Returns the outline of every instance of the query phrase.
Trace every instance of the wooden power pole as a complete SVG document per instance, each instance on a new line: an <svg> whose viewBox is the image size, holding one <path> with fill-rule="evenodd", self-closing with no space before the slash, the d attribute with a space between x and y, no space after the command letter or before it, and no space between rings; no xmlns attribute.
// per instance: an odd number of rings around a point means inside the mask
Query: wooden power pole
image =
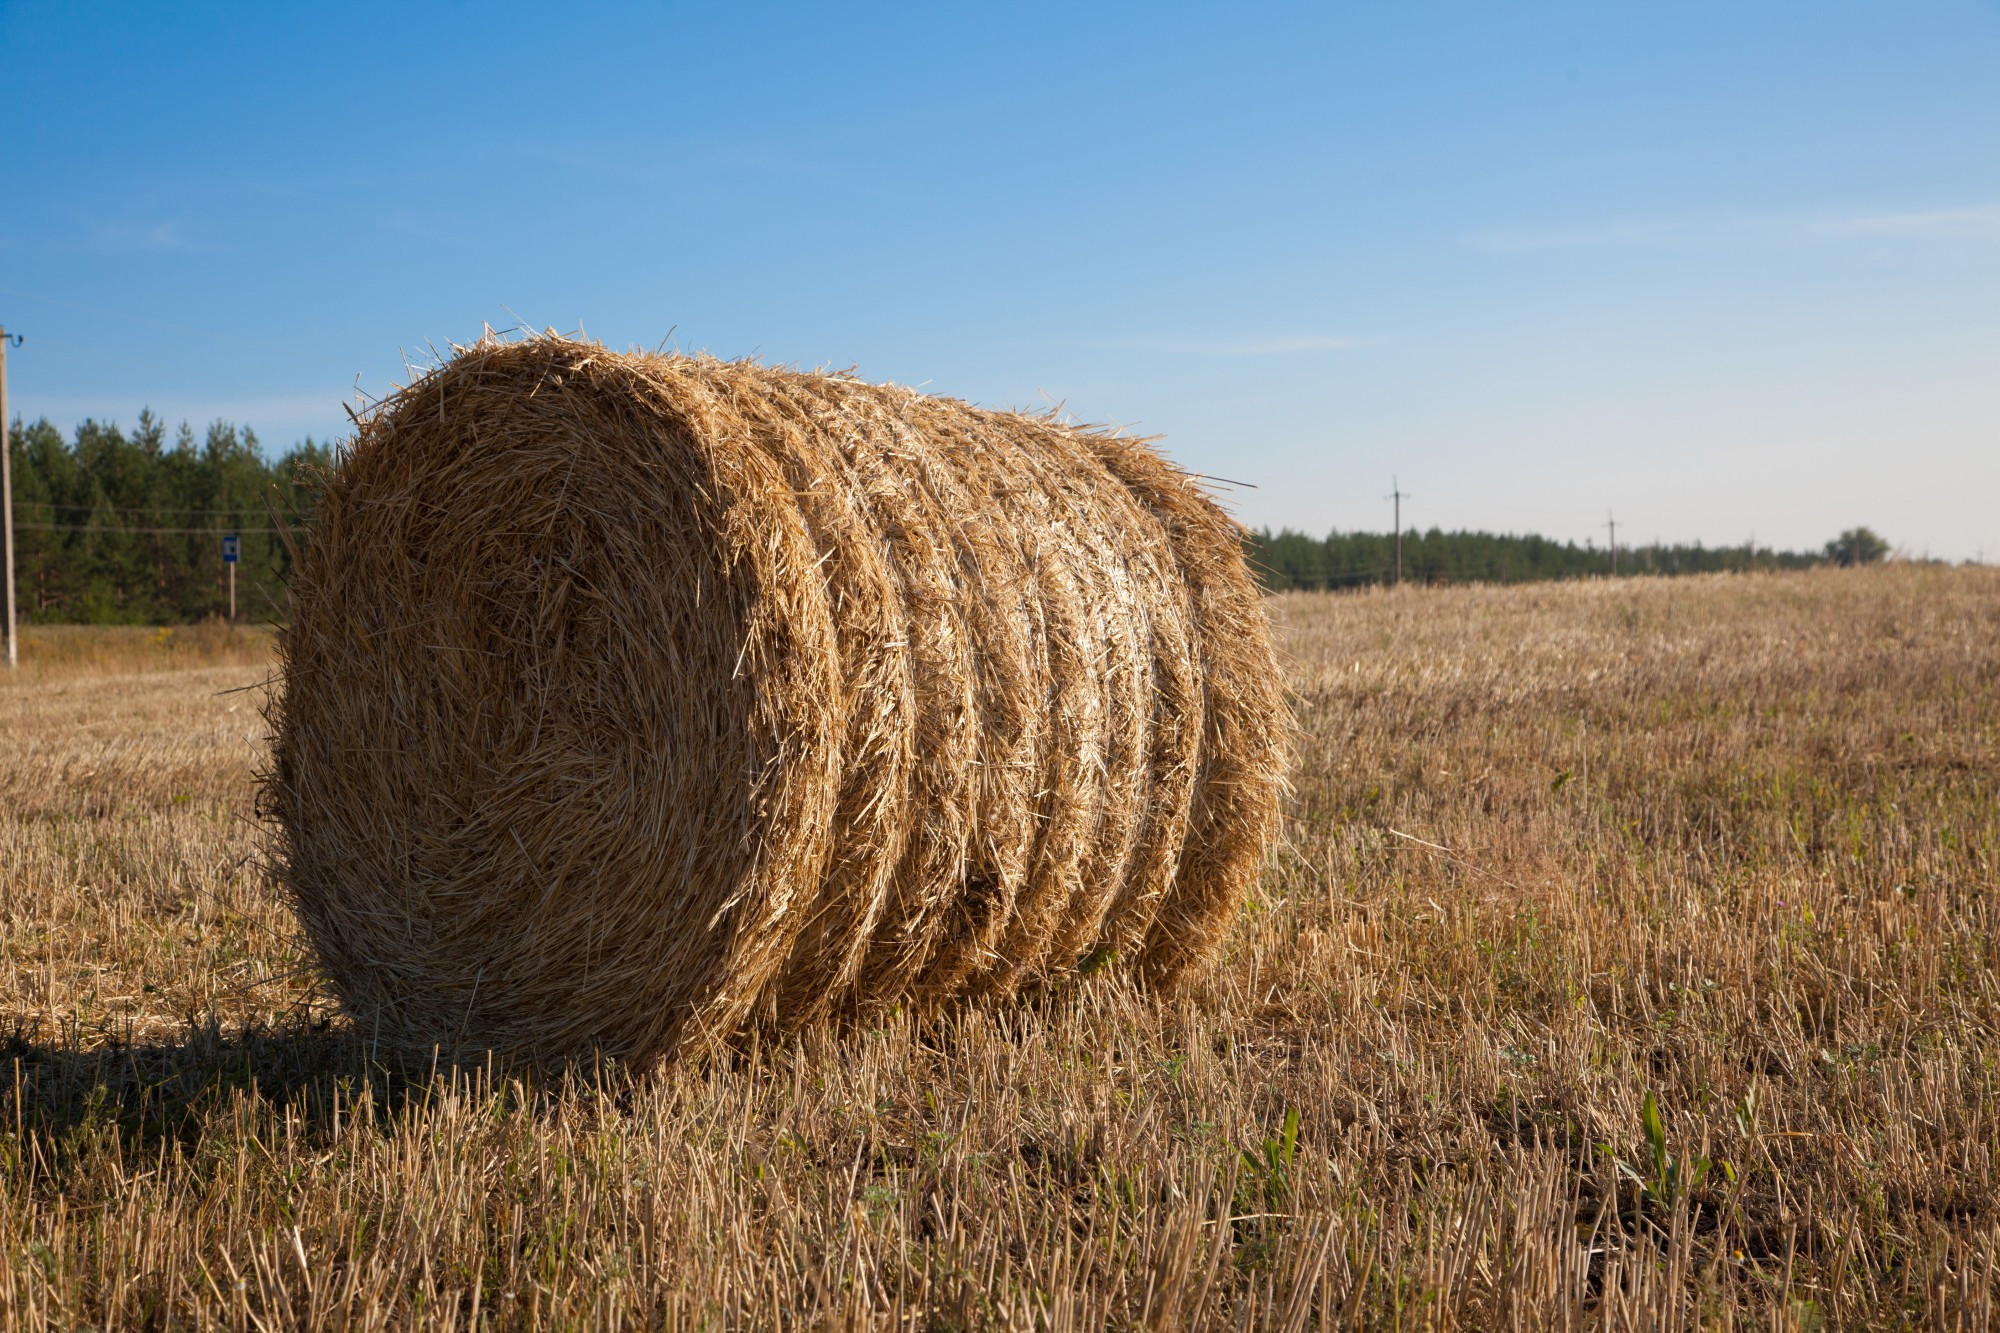
<svg viewBox="0 0 2000 1333"><path fill-rule="evenodd" d="M1392 585L1400 585L1402 570L1402 546L1400 522L1400 500L1410 496L1400 491L1399 480L1392 475L1392 492L1390 497L1394 502L1394 565Z"/></svg>
<svg viewBox="0 0 2000 1333"><path fill-rule="evenodd" d="M1618 549L1616 542L1616 529L1617 525L1611 511L1607 509L1607 521L1606 526L1609 533L1609 539L1611 566L1611 575L1616 578L1617 572Z"/></svg>
<svg viewBox="0 0 2000 1333"><path fill-rule="evenodd" d="M9 345L19 346L23 339L21 335L10 335L0 326L0 512L4 512L4 553L6 664L10 669L18 666L18 640L11 485L11 451L6 393L6 352Z"/></svg>

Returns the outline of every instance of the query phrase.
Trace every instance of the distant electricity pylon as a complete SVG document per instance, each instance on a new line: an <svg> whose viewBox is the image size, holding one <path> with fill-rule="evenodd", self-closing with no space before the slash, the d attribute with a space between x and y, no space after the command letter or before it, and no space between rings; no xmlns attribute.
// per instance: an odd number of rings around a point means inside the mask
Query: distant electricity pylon
<svg viewBox="0 0 2000 1333"><path fill-rule="evenodd" d="M1611 566L1611 575L1616 578L1618 551L1616 536L1617 524L1611 510L1607 508L1607 521L1605 525L1608 529Z"/></svg>
<svg viewBox="0 0 2000 1333"><path fill-rule="evenodd" d="M1392 473L1392 492L1387 498L1394 500L1394 567L1392 585L1400 585L1402 570L1402 547L1400 517L1400 501L1405 498L1411 498L1409 494L1400 491L1399 481Z"/></svg>

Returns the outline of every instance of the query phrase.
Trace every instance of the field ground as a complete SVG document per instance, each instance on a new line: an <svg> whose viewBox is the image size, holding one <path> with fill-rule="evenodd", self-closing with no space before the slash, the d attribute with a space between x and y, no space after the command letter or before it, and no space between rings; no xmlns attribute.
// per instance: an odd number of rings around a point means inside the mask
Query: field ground
<svg viewBox="0 0 2000 1333"><path fill-rule="evenodd" d="M1213 978L1166 1002L1135 995L1116 967L1004 1010L751 1045L735 1058L633 1081L608 1074L561 1090L381 1068L333 1013L259 868L252 779L261 751L262 643L46 631L0 701L0 1327L1076 1327L1988 1327L2000 1270L2000 570L1883 569L1277 598L1302 725L1289 835Z"/></svg>

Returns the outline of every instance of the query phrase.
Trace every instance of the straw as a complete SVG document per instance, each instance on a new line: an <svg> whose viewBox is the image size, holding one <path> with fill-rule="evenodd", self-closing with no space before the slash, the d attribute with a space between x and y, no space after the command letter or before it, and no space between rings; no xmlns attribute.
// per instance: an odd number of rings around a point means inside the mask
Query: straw
<svg viewBox="0 0 2000 1333"><path fill-rule="evenodd" d="M1011 993L1108 950L1134 961L1149 985L1171 985L1213 957L1275 831L1287 722L1269 635L1233 521L1143 441L831 375L679 355L626 354L552 336L466 347L366 416L327 478L294 582L264 804L275 821L277 870L342 1002L378 1043L457 1058L490 1050L543 1065L605 1057L641 1065L770 1024Z"/></svg>

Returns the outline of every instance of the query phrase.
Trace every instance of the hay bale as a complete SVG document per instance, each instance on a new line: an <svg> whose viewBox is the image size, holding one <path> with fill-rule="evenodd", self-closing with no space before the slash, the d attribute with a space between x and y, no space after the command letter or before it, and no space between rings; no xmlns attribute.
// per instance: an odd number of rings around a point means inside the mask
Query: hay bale
<svg viewBox="0 0 2000 1333"><path fill-rule="evenodd" d="M404 1049L493 1050L548 1063L599 1053L643 1064L745 1026L1006 992L1113 947L1164 986L1212 956L1274 833L1283 776L1284 701L1267 628L1230 519L1142 442L833 376L679 356L626 355L550 337L468 347L370 414L327 481L293 586L264 806L275 817L278 871L342 1001L373 1038Z"/></svg>

